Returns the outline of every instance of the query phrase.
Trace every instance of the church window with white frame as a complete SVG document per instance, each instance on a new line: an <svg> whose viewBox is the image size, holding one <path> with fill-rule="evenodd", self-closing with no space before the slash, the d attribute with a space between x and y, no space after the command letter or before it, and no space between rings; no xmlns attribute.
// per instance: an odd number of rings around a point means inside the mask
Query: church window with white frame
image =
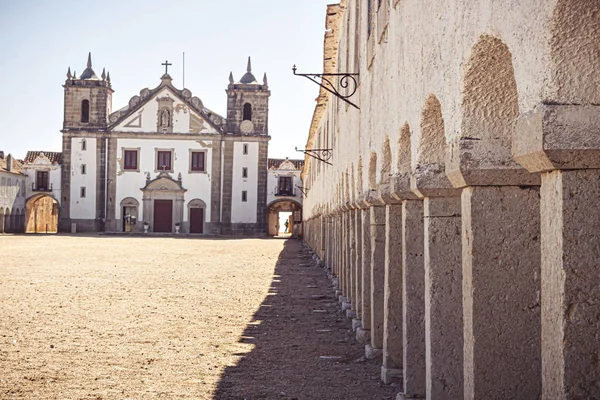
<svg viewBox="0 0 600 400"><path fill-rule="evenodd" d="M156 171L159 172L165 171L168 172L173 172L173 150L168 150L156 149Z"/></svg>

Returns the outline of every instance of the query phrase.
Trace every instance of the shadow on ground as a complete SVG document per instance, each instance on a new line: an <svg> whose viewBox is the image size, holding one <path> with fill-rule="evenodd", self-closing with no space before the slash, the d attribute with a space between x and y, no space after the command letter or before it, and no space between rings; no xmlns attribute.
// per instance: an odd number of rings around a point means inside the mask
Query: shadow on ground
<svg viewBox="0 0 600 400"><path fill-rule="evenodd" d="M277 262L273 281L268 295L245 330L240 342L254 344L254 349L242 357L237 365L225 369L218 386L214 399L317 399L322 400L351 399L358 400L393 399L398 387L383 385L379 379L381 360L365 360L363 347L356 342L351 327L351 321L341 314L330 283L323 268L318 266L312 259L310 250L300 241L291 239L286 242Z"/></svg>

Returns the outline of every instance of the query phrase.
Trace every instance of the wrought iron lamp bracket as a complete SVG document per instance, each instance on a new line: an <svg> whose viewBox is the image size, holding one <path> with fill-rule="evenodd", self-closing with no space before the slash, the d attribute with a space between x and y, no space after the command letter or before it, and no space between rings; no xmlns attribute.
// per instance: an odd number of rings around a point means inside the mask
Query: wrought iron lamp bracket
<svg viewBox="0 0 600 400"><path fill-rule="evenodd" d="M305 197L306 197L309 189L305 187L301 186L295 185L297 189L298 188L301 191L304 196Z"/></svg>
<svg viewBox="0 0 600 400"><path fill-rule="evenodd" d="M348 99L356 93L358 86L357 79L359 75L358 73L323 73L319 74L315 73L296 73L297 69L295 64L292 69L295 76L302 76L312 81L337 97L351 105L357 109L359 109L359 107ZM334 82L339 78L338 82L340 87L348 90L348 94L343 94L338 91Z"/></svg>
<svg viewBox="0 0 600 400"><path fill-rule="evenodd" d="M304 149L299 150L295 146L295 150L299 152L303 152L303 153L312 157L329 165L333 165L328 161L331 159L332 155L332 150L334 149Z"/></svg>

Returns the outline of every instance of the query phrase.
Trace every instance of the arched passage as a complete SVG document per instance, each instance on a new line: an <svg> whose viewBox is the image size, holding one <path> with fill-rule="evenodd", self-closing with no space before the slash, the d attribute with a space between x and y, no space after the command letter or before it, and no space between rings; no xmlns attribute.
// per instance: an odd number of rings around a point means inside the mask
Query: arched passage
<svg viewBox="0 0 600 400"><path fill-rule="evenodd" d="M27 200L26 204L25 221L26 219L25 233L57 233L58 229L58 209L59 211L58 202L53 197L44 194L34 196Z"/></svg>
<svg viewBox="0 0 600 400"><path fill-rule="evenodd" d="M288 219L288 227L287 231L295 236L301 236L302 207L301 204L291 199L282 199L280 200L276 200L270 203L267 208L267 234L270 236L278 236L281 230L281 227L279 221L280 213L291 213Z"/></svg>
<svg viewBox="0 0 600 400"><path fill-rule="evenodd" d="M1 206L0 208L0 233L5 233L4 218L4 210Z"/></svg>

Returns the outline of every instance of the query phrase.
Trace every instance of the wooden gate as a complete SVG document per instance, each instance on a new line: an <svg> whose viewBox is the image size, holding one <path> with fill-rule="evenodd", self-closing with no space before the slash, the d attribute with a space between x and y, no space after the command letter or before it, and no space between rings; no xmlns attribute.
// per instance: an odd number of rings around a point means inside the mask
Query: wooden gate
<svg viewBox="0 0 600 400"><path fill-rule="evenodd" d="M204 208L190 208L190 233L203 233L204 212Z"/></svg>
<svg viewBox="0 0 600 400"><path fill-rule="evenodd" d="M154 200L154 223L153 232L165 232L170 233L173 231L172 218L173 203L172 200Z"/></svg>

